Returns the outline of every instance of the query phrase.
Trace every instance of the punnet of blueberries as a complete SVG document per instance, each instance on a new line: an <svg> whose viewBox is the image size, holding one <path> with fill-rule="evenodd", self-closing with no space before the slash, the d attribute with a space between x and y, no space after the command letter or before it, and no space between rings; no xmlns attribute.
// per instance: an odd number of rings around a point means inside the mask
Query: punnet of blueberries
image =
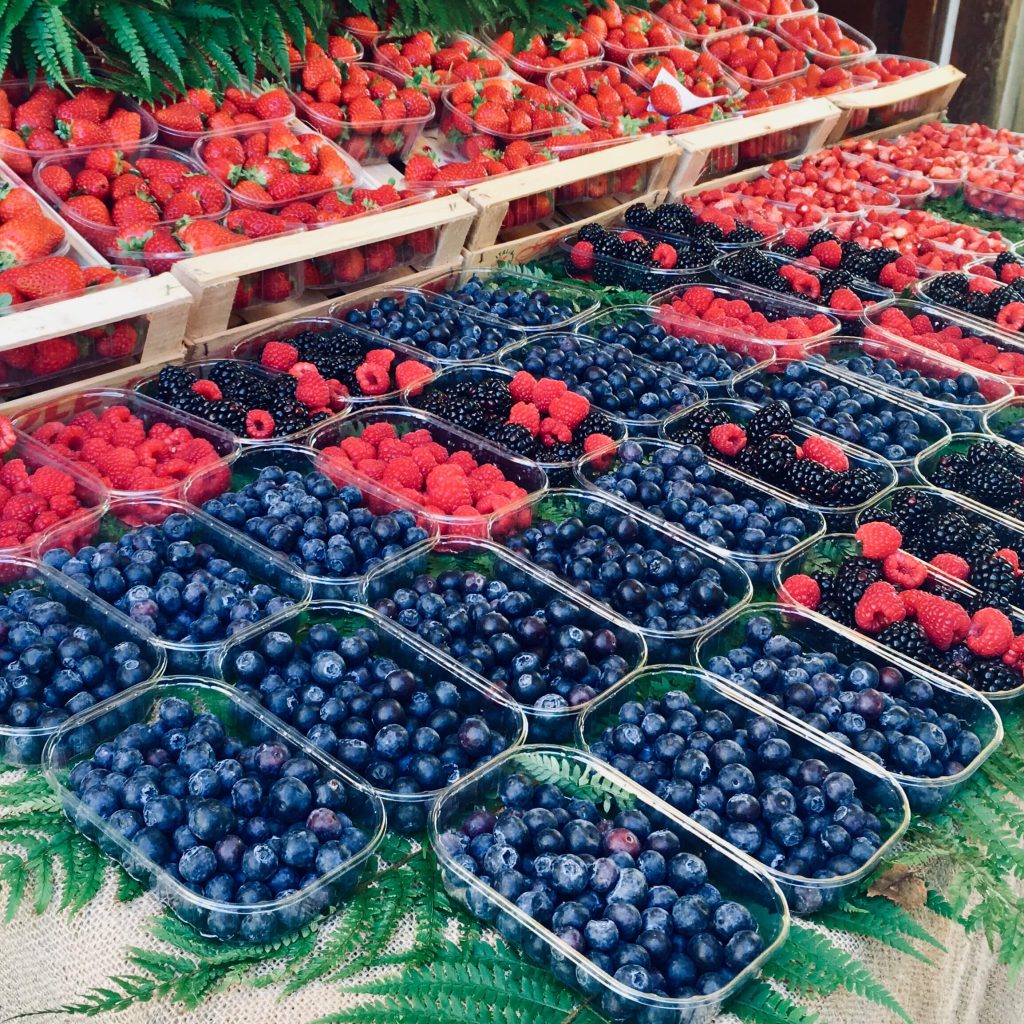
<svg viewBox="0 0 1024 1024"><path fill-rule="evenodd" d="M132 873L151 873L131 855L135 851L188 891L170 895L177 914L211 937L261 943L301 926L327 909L357 881L358 867L383 818L379 802L259 720L237 697L206 682L179 677L177 686L161 685L156 693L142 694L90 722L103 740L68 772L66 785L78 800L67 805L73 822L92 837L113 836L130 848L116 851ZM187 892L221 904L215 910L195 904ZM227 709L216 714L204 709L208 702ZM242 739L251 732L264 733L263 741ZM66 752L59 747L54 756L62 760Z"/></svg>
<svg viewBox="0 0 1024 1024"><path fill-rule="evenodd" d="M227 649L224 666L226 677L321 749L353 770L385 795L393 794L399 801L389 801L389 825L411 833L425 828L428 803L413 798L447 787L475 767L525 738L526 726L522 712L507 700L487 691L467 673L403 637L397 627L373 614L342 603L316 602L306 611L277 624L277 628Z"/></svg>
<svg viewBox="0 0 1024 1024"><path fill-rule="evenodd" d="M46 552L42 560L126 614L135 623L174 645L168 656L173 667L199 667L206 660L203 645L207 647L252 626L255 622L291 607L296 602L288 593L304 598L307 590L286 566L269 564L209 519L201 518L199 513L182 511L169 514L160 525L147 525L127 530L118 537L83 547L74 553L59 548ZM109 536L118 533L110 522Z"/></svg>
<svg viewBox="0 0 1024 1024"><path fill-rule="evenodd" d="M747 612L718 635L703 640L696 655L701 666L760 697L832 740L851 748L899 776L915 810L932 811L950 795L949 780L979 763L978 758L997 730L994 712L966 689L953 688L893 663L880 653L792 608L782 612L765 605L762 610Z"/></svg>
<svg viewBox="0 0 1024 1024"><path fill-rule="evenodd" d="M488 545L473 541L461 555L413 558L392 570L371 576L367 584L368 604L438 649L451 654L467 669L484 677L522 704L530 719L531 738L549 738L558 734L563 713L587 703L644 662L645 646L639 635L614 623L526 568L521 568Z"/></svg>
<svg viewBox="0 0 1024 1024"><path fill-rule="evenodd" d="M626 307L579 323L576 330L603 343L623 347L638 356L645 358L665 370L709 387L718 384L724 386L755 366L757 361L751 356L728 350L722 345L699 342L690 337L674 335L652 319L658 311L649 307Z"/></svg>
<svg viewBox="0 0 1024 1024"><path fill-rule="evenodd" d="M582 464L580 474L596 487L615 495L671 525L676 526L720 550L733 555L755 582L770 582L779 557L823 533L826 524L820 512L801 507L711 465L699 446L642 439L626 441L618 447L613 463L605 469L606 457L599 456Z"/></svg>
<svg viewBox="0 0 1024 1024"><path fill-rule="evenodd" d="M614 1020L659 1020L644 1015L643 1003L609 984L608 976L627 990L679 999L715 994L757 960L773 940L770 887L747 868L716 851L713 871L706 842L624 789L611 785L594 800L594 789L602 790L601 776L589 787L535 782L528 764L516 772L517 760L546 756L567 772L579 770L581 755L555 750L517 755L500 765L501 778L481 780L474 797L441 809L443 830L436 838L444 859L478 880L470 884L448 867L448 879L473 914L493 924L506 939L521 948L532 961L548 964L562 982L600 997L600 1009ZM578 965L553 947L549 934L587 959L596 971ZM744 903L729 897L730 882L744 891ZM503 910L497 896L515 905L515 910ZM540 934L524 922L526 918L544 930Z"/></svg>
<svg viewBox="0 0 1024 1024"><path fill-rule="evenodd" d="M814 881L863 874L884 843L898 833L905 809L904 797L895 784L751 706L731 698L700 672L658 668L641 674L616 696L607 713L586 726L591 752L731 844L787 878L777 878L794 911L808 913L836 904L849 885L819 886Z"/></svg>
<svg viewBox="0 0 1024 1024"><path fill-rule="evenodd" d="M369 510L363 492L353 485L339 486L321 472L311 470L314 460L304 451L262 449L243 454L232 467L232 481L236 488L206 502L201 506L208 514L251 537L256 542L285 556L298 570L310 576L342 579L357 577L430 537L411 512L400 510L378 515ZM253 482L237 486L255 470Z"/></svg>
<svg viewBox="0 0 1024 1024"><path fill-rule="evenodd" d="M562 327L585 310L594 307L593 299L586 291L561 282L544 282L542 287L525 275L499 271L484 275L476 274L460 285L448 288L443 294L450 299L507 322L530 329Z"/></svg>
<svg viewBox="0 0 1024 1024"><path fill-rule="evenodd" d="M0 752L9 764L37 763L47 734L68 718L152 677L161 658L144 634L110 615L102 606L88 598L72 593L58 580L36 574L8 586L0 596ZM30 735L17 735L20 730L32 730Z"/></svg>
<svg viewBox="0 0 1024 1024"><path fill-rule="evenodd" d="M922 409L917 409L860 386L832 373L827 367L794 360L781 373L765 372L743 381L737 389L738 397L760 404L773 401L785 402L797 423L867 449L894 463L907 462L930 445L949 435L948 428L938 416Z"/></svg>
<svg viewBox="0 0 1024 1024"><path fill-rule="evenodd" d="M522 335L506 324L475 310L422 293L410 292L376 299L368 307L337 311L338 315L348 323L415 347L436 358L446 361L470 360L489 357L507 344L521 339Z"/></svg>
<svg viewBox="0 0 1024 1024"><path fill-rule="evenodd" d="M605 606L640 629L670 634L692 634L750 597L750 580L737 564L663 530L602 495L585 491L553 490L535 507L533 524L521 532L502 538L502 544L537 567L565 580L587 597Z"/></svg>

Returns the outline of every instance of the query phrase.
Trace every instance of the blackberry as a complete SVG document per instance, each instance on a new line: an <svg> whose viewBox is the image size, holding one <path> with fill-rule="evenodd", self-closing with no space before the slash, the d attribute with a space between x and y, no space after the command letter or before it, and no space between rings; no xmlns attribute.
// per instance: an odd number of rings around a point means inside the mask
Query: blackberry
<svg viewBox="0 0 1024 1024"><path fill-rule="evenodd" d="M915 660L922 661L932 649L931 645L921 627L915 623L908 620L903 620L892 624L877 635L876 639L881 645Z"/></svg>
<svg viewBox="0 0 1024 1024"><path fill-rule="evenodd" d="M999 254L994 261L993 267L997 274L1001 274L1002 269L1008 265L1021 265L1024 261L1017 257L1010 251L1007 250Z"/></svg>
<svg viewBox="0 0 1024 1024"><path fill-rule="evenodd" d="M922 491L910 489L911 490L900 490L892 499L890 506L893 512L904 521L910 522L921 516L926 516L938 509L938 504L934 496Z"/></svg>
<svg viewBox="0 0 1024 1024"><path fill-rule="evenodd" d="M624 244L617 234L601 229L601 234L592 242L594 255L598 257L608 257L614 259L621 259L624 249Z"/></svg>
<svg viewBox="0 0 1024 1024"><path fill-rule="evenodd" d="M442 392L434 391L423 396L419 403L419 407L424 411L438 416L442 418L447 418L447 411L449 396Z"/></svg>
<svg viewBox="0 0 1024 1024"><path fill-rule="evenodd" d="M490 436L493 441L500 446L520 455L532 458L537 455L537 445L533 436L527 428L519 424L513 423L505 423L492 432Z"/></svg>
<svg viewBox="0 0 1024 1024"><path fill-rule="evenodd" d="M881 568L878 561L857 556L849 558L840 566L835 575L830 592L830 599L836 602L843 608L852 613L868 587L882 578Z"/></svg>
<svg viewBox="0 0 1024 1024"><path fill-rule="evenodd" d="M476 433L485 432L492 419L484 411L476 401L470 398L458 395L451 395L448 399L446 410L443 414L448 421L466 430Z"/></svg>
<svg viewBox="0 0 1024 1024"><path fill-rule="evenodd" d="M624 217L625 224L629 227L637 229L652 227L656 222L656 212L647 207L644 203L635 203L627 208Z"/></svg>
<svg viewBox="0 0 1024 1024"><path fill-rule="evenodd" d="M740 468L756 478L769 483L784 483L788 480L791 470L797 462L796 444L789 438L781 435L774 435L757 444L747 446L740 455Z"/></svg>
<svg viewBox="0 0 1024 1024"><path fill-rule="evenodd" d="M830 301L834 292L841 288L854 289L856 278L848 270L840 269L828 271L821 275L820 282L821 298L826 301Z"/></svg>
<svg viewBox="0 0 1024 1024"><path fill-rule="evenodd" d="M163 394L176 395L186 391L190 391L192 386L198 379L196 375L185 367L167 366L160 370L157 380L156 387L157 396L163 400Z"/></svg>
<svg viewBox="0 0 1024 1024"><path fill-rule="evenodd" d="M595 223L591 223L583 226L577 234L577 240L594 243L605 236L605 229L600 225Z"/></svg>
<svg viewBox="0 0 1024 1024"><path fill-rule="evenodd" d="M209 418L212 422L223 427L232 433L238 435L245 435L246 408L233 401L221 401L213 403Z"/></svg>
<svg viewBox="0 0 1024 1024"><path fill-rule="evenodd" d="M905 524L901 517L891 510L878 507L870 507L859 516L858 522L861 526L869 523L882 522L894 526L902 532L905 528ZM906 537L905 535L903 547L907 550Z"/></svg>
<svg viewBox="0 0 1024 1024"><path fill-rule="evenodd" d="M956 512L949 512L932 519L924 518L919 520L920 525L914 527L912 534L918 546L924 551L929 560L937 554L948 552L962 557L967 553L971 543L972 526L964 516Z"/></svg>
<svg viewBox="0 0 1024 1024"><path fill-rule="evenodd" d="M1024 458L1010 447L994 441L982 441L974 444L967 453L968 462L975 465L981 465L992 463L1011 469L1019 475L1024 475Z"/></svg>
<svg viewBox="0 0 1024 1024"><path fill-rule="evenodd" d="M987 465L972 467L965 482L969 496L976 498L984 503L1000 509L1021 495L1021 479L1019 475L1002 465L991 463Z"/></svg>
<svg viewBox="0 0 1024 1024"><path fill-rule="evenodd" d="M692 230L691 235L694 239L698 239L710 242L725 242L726 236L722 229L717 225L713 223L705 221L696 225Z"/></svg>
<svg viewBox="0 0 1024 1024"><path fill-rule="evenodd" d="M817 229L809 235L807 246L808 250L821 243L831 241L838 241L838 237L829 231L824 229Z"/></svg>
<svg viewBox="0 0 1024 1024"><path fill-rule="evenodd" d="M682 446L688 445L692 445L703 449L707 443L707 437L699 432L690 430L682 430L672 437L672 441Z"/></svg>
<svg viewBox="0 0 1024 1024"><path fill-rule="evenodd" d="M1011 564L1002 558L994 556L972 564L969 582L983 593L1005 595L1011 593L1016 587L1016 579Z"/></svg>
<svg viewBox="0 0 1024 1024"><path fill-rule="evenodd" d="M638 239L623 243L623 252L622 259L628 262L645 268L651 266L654 245L650 242Z"/></svg>
<svg viewBox="0 0 1024 1024"><path fill-rule="evenodd" d="M473 397L483 411L490 416L497 417L503 421L507 419L512 407L513 402L509 387L505 380L491 377L483 379L475 384Z"/></svg>
<svg viewBox="0 0 1024 1024"><path fill-rule="evenodd" d="M867 500L881 489L881 483L875 473L865 468L856 468L838 475L838 479L834 494L835 504L839 506L851 506L861 504Z"/></svg>
<svg viewBox="0 0 1024 1024"><path fill-rule="evenodd" d="M793 258L798 258L800 255L800 250L793 246L785 244L778 244L773 247L772 251L782 256Z"/></svg>
<svg viewBox="0 0 1024 1024"><path fill-rule="evenodd" d="M792 415L788 405L784 402L778 401L773 401L766 404L754 414L747 425L746 430L748 441L755 443L762 441L775 434L787 435L792 425Z"/></svg>
<svg viewBox="0 0 1024 1024"><path fill-rule="evenodd" d="M674 203L666 203L654 209L650 226L660 232L677 236L690 236L696 223L696 219L690 207L684 204Z"/></svg>
<svg viewBox="0 0 1024 1024"><path fill-rule="evenodd" d="M940 458L932 474L932 479L936 486L955 491L959 490L965 472L970 466L965 455L954 453Z"/></svg>
<svg viewBox="0 0 1024 1024"><path fill-rule="evenodd" d="M789 467L785 482L787 489L800 496L821 504L833 504L842 475L808 458L797 461Z"/></svg>
<svg viewBox="0 0 1024 1024"><path fill-rule="evenodd" d="M706 239L694 239L689 247L681 250L677 262L677 268L696 269L707 267L719 257L720 253L711 241Z"/></svg>
<svg viewBox="0 0 1024 1024"><path fill-rule="evenodd" d="M970 674L969 681L972 687L983 693L990 693L1003 692L1017 688L1024 682L1024 678L1019 670L998 661L985 661L976 664Z"/></svg>
<svg viewBox="0 0 1024 1024"><path fill-rule="evenodd" d="M538 455L539 461L546 463L560 463L573 462L580 458L583 452L581 446L570 443L559 443L549 448L540 447Z"/></svg>
<svg viewBox="0 0 1024 1024"><path fill-rule="evenodd" d="M837 601L831 598L821 600L816 611L820 614L836 622L841 625L850 626L854 625L854 617L853 612L844 607Z"/></svg>
<svg viewBox="0 0 1024 1024"><path fill-rule="evenodd" d="M971 674L975 666L975 659L973 654L964 644L959 644L950 649L944 657L933 657L931 662L935 667L948 676L971 686Z"/></svg>
<svg viewBox="0 0 1024 1024"><path fill-rule="evenodd" d="M754 243L762 241L764 236L752 228L745 224L738 224L728 238L729 243Z"/></svg>
<svg viewBox="0 0 1024 1024"><path fill-rule="evenodd" d="M591 434L598 433L613 437L615 432L610 418L600 410L592 408L585 418L578 424L574 431L574 437L582 441Z"/></svg>

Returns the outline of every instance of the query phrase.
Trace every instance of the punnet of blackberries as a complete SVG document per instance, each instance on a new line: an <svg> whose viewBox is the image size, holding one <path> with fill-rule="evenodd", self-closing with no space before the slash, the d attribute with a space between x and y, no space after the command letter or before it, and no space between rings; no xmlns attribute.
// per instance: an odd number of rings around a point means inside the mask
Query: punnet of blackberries
<svg viewBox="0 0 1024 1024"><path fill-rule="evenodd" d="M937 486L964 496L1017 519L1024 519L1024 453L1013 444L992 440L972 442L961 451L946 451L924 468L928 480Z"/></svg>

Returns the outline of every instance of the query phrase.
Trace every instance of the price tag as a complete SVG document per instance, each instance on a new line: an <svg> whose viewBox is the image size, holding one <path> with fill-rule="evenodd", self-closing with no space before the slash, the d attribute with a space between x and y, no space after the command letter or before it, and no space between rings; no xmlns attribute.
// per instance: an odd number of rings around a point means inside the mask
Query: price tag
<svg viewBox="0 0 1024 1024"><path fill-rule="evenodd" d="M660 85L667 85L675 91L679 98L682 114L715 101L711 97L698 97L663 67L659 70L652 87ZM656 110L649 103L648 112L657 114Z"/></svg>

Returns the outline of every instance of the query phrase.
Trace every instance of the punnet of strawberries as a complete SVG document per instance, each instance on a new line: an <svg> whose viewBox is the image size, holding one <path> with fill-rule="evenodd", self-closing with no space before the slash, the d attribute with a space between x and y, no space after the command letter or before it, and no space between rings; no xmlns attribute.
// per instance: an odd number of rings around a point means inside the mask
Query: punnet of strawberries
<svg viewBox="0 0 1024 1024"><path fill-rule="evenodd" d="M892 523L874 520L857 528L853 552L819 572L787 574L781 581L779 596L825 615L913 659L930 666L984 693L1003 693L1024 685L1024 621L996 594L983 593L963 581L958 571L960 559L951 553L941 553L928 563L903 549L903 533ZM1008 573L1017 573L1015 551L996 552L996 558L1006 557Z"/></svg>
<svg viewBox="0 0 1024 1024"><path fill-rule="evenodd" d="M759 28L741 28L719 36L714 34L703 42L704 49L724 65L744 88L751 89L769 84L784 76L806 71L809 63L802 50L796 48L773 33Z"/></svg>
<svg viewBox="0 0 1024 1024"><path fill-rule="evenodd" d="M630 53L676 45L679 40L677 33L665 22L648 12L633 6L621 6L613 0L606 5L593 4L582 22L582 28L596 36L603 46L606 58L624 64Z"/></svg>
<svg viewBox="0 0 1024 1024"><path fill-rule="evenodd" d="M362 60L367 49L382 32L372 19L365 18L368 25L359 31L346 29L342 26L335 26L330 30L327 38L328 44L326 49L319 45L313 37L312 31L307 27L305 44L301 52L289 37L288 44L289 63L293 68L314 57L326 56L333 60L346 63ZM372 31L368 26L373 25Z"/></svg>
<svg viewBox="0 0 1024 1024"><path fill-rule="evenodd" d="M65 240L65 231L55 219L46 215L38 199L29 189L17 185L0 175L0 271L48 256L62 246Z"/></svg>
<svg viewBox="0 0 1024 1024"><path fill-rule="evenodd" d="M968 206L991 214L995 216L1017 220L1024 220L1024 162L1007 158L1002 162L1005 169L975 167L969 168L963 187L964 199Z"/></svg>
<svg viewBox="0 0 1024 1024"><path fill-rule="evenodd" d="M374 58L376 62L393 69L403 75L408 85L423 91L434 100L438 99L443 88L461 81L472 81L501 76L506 70L504 62L471 37L456 35L440 36L428 31L419 31L403 38L381 37L374 44Z"/></svg>
<svg viewBox="0 0 1024 1024"><path fill-rule="evenodd" d="M152 140L155 135L138 107L113 92L91 87L76 88L73 96L55 86L39 85L27 90L24 85L0 85L0 158L18 174L28 174L36 160L48 153L91 147L129 144Z"/></svg>
<svg viewBox="0 0 1024 1024"><path fill-rule="evenodd" d="M709 99L725 98L731 95L735 88L728 79L720 62L705 51L674 42L670 47L647 53L630 53L626 65L649 86L653 85L660 72L664 71L677 80L696 96Z"/></svg>
<svg viewBox="0 0 1024 1024"><path fill-rule="evenodd" d="M835 62L850 63L861 54L874 52L874 47L858 39L854 30L843 22L829 15L820 13L803 13L782 19L775 23L774 28L787 42L808 54L817 63L825 67L831 67Z"/></svg>
<svg viewBox="0 0 1024 1024"><path fill-rule="evenodd" d="M406 161L404 177L407 186L433 189L441 194L489 178L554 160L551 152L527 140L512 141L503 147L488 148L481 139L467 147L467 151L461 158L427 148L417 152Z"/></svg>
<svg viewBox="0 0 1024 1024"><path fill-rule="evenodd" d="M930 69L931 65L928 61L910 58L897 55L886 55L871 59L858 61L855 66L857 75L866 75L875 79L881 84L889 84Z"/></svg>
<svg viewBox="0 0 1024 1024"><path fill-rule="evenodd" d="M219 100L207 89L194 88L187 90L186 94L172 102L150 108L161 130L161 141L169 145L188 145L206 133L213 133L262 122L287 120L295 115L295 107L283 87L268 88L262 91L229 86Z"/></svg>
<svg viewBox="0 0 1024 1024"><path fill-rule="evenodd" d="M751 24L751 19L746 13L737 12L733 7L727 8L713 0L668 0L664 3L653 3L651 9L655 15L690 38L702 38L727 30Z"/></svg>
<svg viewBox="0 0 1024 1024"><path fill-rule="evenodd" d="M765 18L773 20L789 15L801 13L810 10L814 10L814 5L801 0L734 0L741 8L759 20Z"/></svg>
<svg viewBox="0 0 1024 1024"><path fill-rule="evenodd" d="M856 84L855 69L848 69L840 65L824 69L813 63L801 74L784 77L781 81L761 86L749 87L745 95L738 100L738 106L744 110L754 112L795 102L801 99L827 96L850 89Z"/></svg>
<svg viewBox="0 0 1024 1024"><path fill-rule="evenodd" d="M517 47L514 33L510 31L501 32L492 38L484 37L491 50L499 57L508 62L515 71L528 80L541 80L550 71L568 67L589 60L599 58L604 54L600 39L591 31L568 28L561 32L549 35L535 35L529 38L526 47Z"/></svg>
<svg viewBox="0 0 1024 1024"><path fill-rule="evenodd" d="M107 266L81 266L69 256L50 256L0 271L0 312L8 312L25 303L39 301L53 301L83 294L87 289L127 281L128 277ZM22 349L8 350L4 355L11 358L12 352L23 353L18 359L25 359Z"/></svg>

